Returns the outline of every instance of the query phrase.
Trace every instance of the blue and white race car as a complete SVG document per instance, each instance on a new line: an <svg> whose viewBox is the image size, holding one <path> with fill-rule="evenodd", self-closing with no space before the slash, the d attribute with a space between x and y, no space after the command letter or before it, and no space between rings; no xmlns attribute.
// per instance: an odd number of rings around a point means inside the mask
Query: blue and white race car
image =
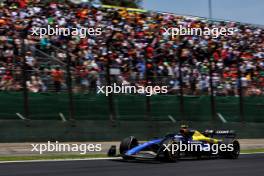
<svg viewBox="0 0 264 176"><path fill-rule="evenodd" d="M240 151L240 145L233 130L207 130L203 132L200 132L196 130L190 130L187 126L182 126L179 133L169 134L161 138L153 139L149 141L141 143L133 136L128 137L122 140L119 148L121 157L126 160L141 159L153 159L157 160L170 162L174 162L181 158L188 157L194 157L198 158L209 157L215 157L222 158L237 159L239 155Z"/></svg>

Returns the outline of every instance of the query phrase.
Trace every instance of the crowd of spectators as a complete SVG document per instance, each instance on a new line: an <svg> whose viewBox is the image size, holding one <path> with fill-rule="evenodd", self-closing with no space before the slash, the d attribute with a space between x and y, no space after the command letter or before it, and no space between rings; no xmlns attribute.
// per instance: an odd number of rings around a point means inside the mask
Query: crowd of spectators
<svg viewBox="0 0 264 176"><path fill-rule="evenodd" d="M242 86L244 95L252 96L264 95L264 28L235 22L215 21L194 17L180 16L174 14L150 12L142 13L128 11L124 9L103 8L86 4L58 3L54 1L50 3L44 3L39 0L28 1L24 0L7 0L0 3L0 90L15 91L23 90L23 59L25 58L27 74L27 86L30 92L44 92L53 90L57 92L65 90L67 86L65 67L61 62L66 63L66 53L68 53L72 75L74 92L87 92L96 90L96 86L105 84L107 63L110 68L110 74L115 73L112 77L112 81L128 84L157 84L168 85L171 94L180 92L180 74L179 70L181 66L182 83L184 94L193 95L199 95L210 94L210 62L214 90L217 95L229 96L238 95L238 88ZM231 27L236 29L233 35L215 38L208 36L178 36L173 39L164 34L164 28L174 27L179 25L206 28L212 28ZM47 35L41 38L31 34L33 27L44 27L48 25L69 28L93 27L102 29L102 34L97 36L89 36L83 39L79 36ZM56 65L46 63L44 59L39 59L36 49L51 55L60 62ZM240 68L241 81L237 80Z"/></svg>

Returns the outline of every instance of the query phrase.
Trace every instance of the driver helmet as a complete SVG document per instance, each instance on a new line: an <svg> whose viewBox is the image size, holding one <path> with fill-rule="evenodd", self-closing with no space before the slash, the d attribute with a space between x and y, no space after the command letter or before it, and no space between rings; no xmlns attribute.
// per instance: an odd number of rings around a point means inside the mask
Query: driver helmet
<svg viewBox="0 0 264 176"><path fill-rule="evenodd" d="M183 124L183 125L180 126L180 133L184 135L188 133L189 129L188 125Z"/></svg>

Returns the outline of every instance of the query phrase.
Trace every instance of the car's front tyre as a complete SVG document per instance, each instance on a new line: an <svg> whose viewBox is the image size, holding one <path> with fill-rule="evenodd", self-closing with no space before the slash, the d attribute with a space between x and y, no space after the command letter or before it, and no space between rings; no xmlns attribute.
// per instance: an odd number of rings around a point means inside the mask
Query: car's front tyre
<svg viewBox="0 0 264 176"><path fill-rule="evenodd" d="M167 140L163 142L161 149L163 153L163 157L161 159L166 162L176 162L178 159L180 155L180 151L178 150L174 150L176 149L176 145L178 145L178 142L173 139L167 139Z"/></svg>
<svg viewBox="0 0 264 176"><path fill-rule="evenodd" d="M119 150L121 155L123 159L130 159L130 157L124 154L127 152L127 151L137 146L139 145L137 144L139 144L137 139L133 136L129 136L129 137L123 139L120 144Z"/></svg>

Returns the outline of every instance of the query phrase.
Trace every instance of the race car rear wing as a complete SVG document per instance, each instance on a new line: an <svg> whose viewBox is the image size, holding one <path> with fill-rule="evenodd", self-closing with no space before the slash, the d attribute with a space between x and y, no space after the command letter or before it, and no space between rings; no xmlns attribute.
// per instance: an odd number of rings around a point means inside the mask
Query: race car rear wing
<svg viewBox="0 0 264 176"><path fill-rule="evenodd" d="M227 138L235 138L236 136L236 134L234 130L205 130L203 134L207 136L214 137L218 137L216 136Z"/></svg>

